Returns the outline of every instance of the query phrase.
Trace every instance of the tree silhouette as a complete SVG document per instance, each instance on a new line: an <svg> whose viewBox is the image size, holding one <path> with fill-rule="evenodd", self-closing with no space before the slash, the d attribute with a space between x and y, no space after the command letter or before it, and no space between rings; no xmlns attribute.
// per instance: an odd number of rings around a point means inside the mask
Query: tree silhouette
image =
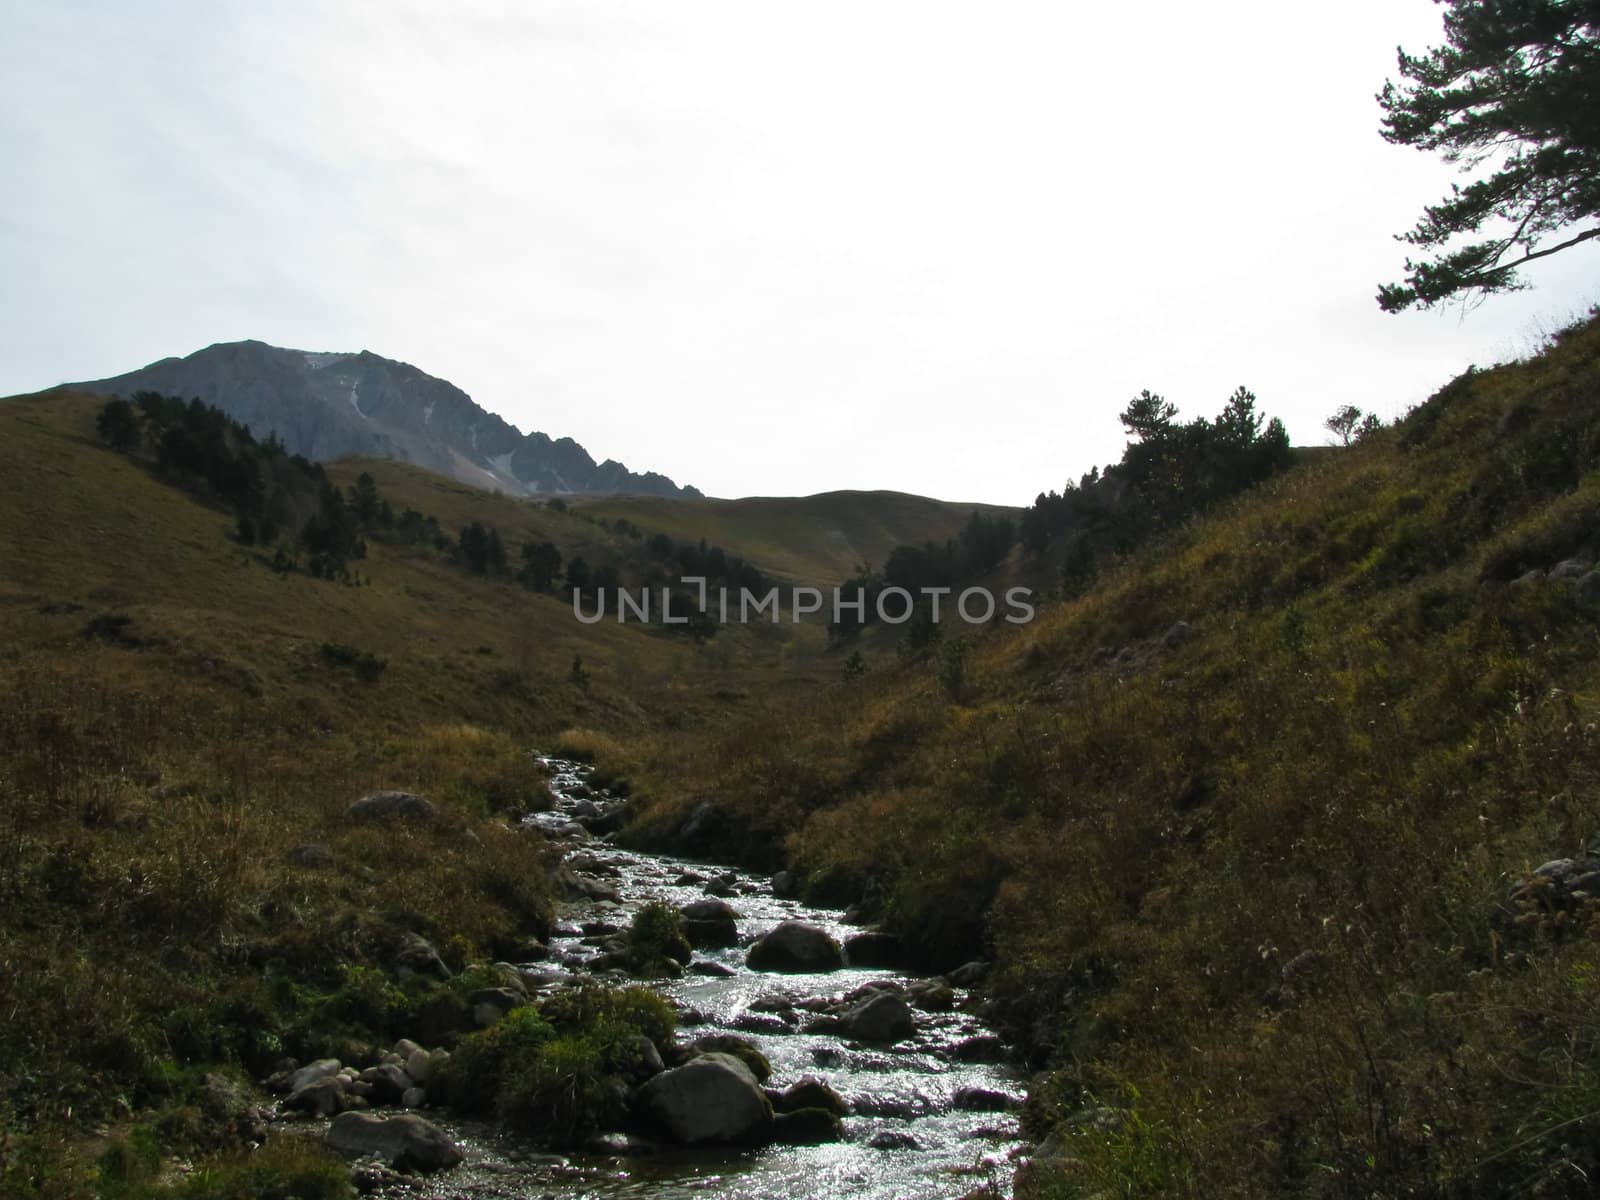
<svg viewBox="0 0 1600 1200"><path fill-rule="evenodd" d="M1385 311L1398 312L1415 305L1427 308L1452 297L1519 289L1518 267L1600 236L1600 157L1600 5L1593 0L1444 0L1446 45L1415 56L1399 51L1399 72L1408 83L1387 82L1378 98L1385 112L1381 134L1388 142L1440 153L1445 161L1473 169L1494 161L1492 171L1427 208L1415 226L1399 239L1431 255L1418 261L1406 258L1404 281L1379 287L1378 302ZM1458 237L1487 230L1487 237L1452 250L1446 246Z"/></svg>

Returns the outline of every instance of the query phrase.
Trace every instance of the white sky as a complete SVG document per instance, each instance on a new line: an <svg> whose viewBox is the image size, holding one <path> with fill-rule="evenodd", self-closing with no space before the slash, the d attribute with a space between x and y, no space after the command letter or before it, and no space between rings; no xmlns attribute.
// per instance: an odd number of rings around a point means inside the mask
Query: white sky
<svg viewBox="0 0 1600 1200"><path fill-rule="evenodd" d="M110 374L247 336L308 350L374 350L450 380L520 427L576 437L592 452L727 496L886 487L955 499L1021 503L1121 454L1120 409L1144 386L1164 393L1186 415L1213 415L1241 382L1303 443L1325 442L1321 419L1347 400L1393 418L1465 367L1514 355L1600 297L1593 244L1536 266L1536 289L1462 313L1382 315L1376 284L1400 278L1405 248L1392 241L1456 176L1431 157L1382 142L1374 94L1394 71L1395 45L1418 50L1439 41L1439 8L1429 0L1351 0L1335 8L1264 1L1119 5L919 0L587 0L583 3L0 0L0 395Z"/></svg>

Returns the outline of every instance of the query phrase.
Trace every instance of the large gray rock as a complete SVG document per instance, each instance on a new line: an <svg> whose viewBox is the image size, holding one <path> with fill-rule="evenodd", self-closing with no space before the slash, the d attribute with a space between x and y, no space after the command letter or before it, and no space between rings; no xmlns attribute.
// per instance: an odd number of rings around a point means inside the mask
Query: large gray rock
<svg viewBox="0 0 1600 1200"><path fill-rule="evenodd" d="M920 1148L916 1138L908 1132L884 1129L874 1134L867 1144L872 1148L879 1150L915 1150Z"/></svg>
<svg viewBox="0 0 1600 1200"><path fill-rule="evenodd" d="M790 1113L805 1109L822 1109L839 1116L847 1115L848 1107L842 1096L825 1081L816 1076L806 1075L781 1092L768 1092L775 1110L780 1113Z"/></svg>
<svg viewBox="0 0 1600 1200"><path fill-rule="evenodd" d="M753 969L792 972L825 972L839 969L843 964L841 949L838 943L820 928L797 921L784 921L758 940L747 955L747 965Z"/></svg>
<svg viewBox="0 0 1600 1200"><path fill-rule="evenodd" d="M598 835L604 835L618 831L626 825L631 812L629 804L625 801L616 801L600 806L594 815L578 818L579 823L592 833Z"/></svg>
<svg viewBox="0 0 1600 1200"><path fill-rule="evenodd" d="M494 1024L507 1014L525 1002L525 993L508 987L477 989L469 995L468 1002L475 1024L480 1028L486 1028Z"/></svg>
<svg viewBox="0 0 1600 1200"><path fill-rule="evenodd" d="M400 1103L405 1093L414 1086L415 1082L399 1065L384 1064L363 1070L358 1079L371 1087L369 1098L373 1104L388 1105Z"/></svg>
<svg viewBox="0 0 1600 1200"><path fill-rule="evenodd" d="M885 991L868 998L840 1017L840 1027L847 1035L863 1041L890 1043L912 1036L914 1029L914 1023L910 1007L902 996Z"/></svg>
<svg viewBox="0 0 1600 1200"><path fill-rule="evenodd" d="M281 1090L290 1094L319 1079L339 1074L342 1065L337 1059L327 1058L314 1061L291 1072L283 1082Z"/></svg>
<svg viewBox="0 0 1600 1200"><path fill-rule="evenodd" d="M364 1106L365 1102L350 1092L347 1079L341 1075L328 1075L314 1080L292 1091L282 1103L285 1109L309 1113L320 1116L328 1116L342 1112L351 1107Z"/></svg>
<svg viewBox="0 0 1600 1200"><path fill-rule="evenodd" d="M555 873L555 881L565 894L572 898L616 902L620 901L620 893L616 885L583 873L575 871L564 865Z"/></svg>
<svg viewBox="0 0 1600 1200"><path fill-rule="evenodd" d="M393 932L388 955L389 965L402 980L415 974L441 979L449 979L452 973L429 941L420 935L408 930L398 930Z"/></svg>
<svg viewBox="0 0 1600 1200"><path fill-rule="evenodd" d="M310 869L324 868L333 865L334 857L330 849L325 845L318 843L305 843L296 846L286 853L285 860L292 865Z"/></svg>
<svg viewBox="0 0 1600 1200"><path fill-rule="evenodd" d="M385 1118L363 1113L345 1113L334 1120L325 1138L326 1145L342 1154L353 1157L377 1156L395 1168L427 1173L456 1166L464 1160L465 1154L444 1132L427 1120L411 1113Z"/></svg>
<svg viewBox="0 0 1600 1200"><path fill-rule="evenodd" d="M737 945L738 939L737 922L739 913L724 900L708 897L682 906L679 910L685 936L694 948L729 947Z"/></svg>
<svg viewBox="0 0 1600 1200"><path fill-rule="evenodd" d="M950 972L947 977L953 985L961 987L972 987L982 982L989 972L989 963L980 961L973 961L965 964Z"/></svg>
<svg viewBox="0 0 1600 1200"><path fill-rule="evenodd" d="M720 811L708 802L700 802L674 836L675 847L688 854L705 851L712 848L725 827L725 819Z"/></svg>
<svg viewBox="0 0 1600 1200"><path fill-rule="evenodd" d="M958 1110L973 1112L1003 1112L1015 1110L1020 1107L1020 1101L1015 1097L1000 1091L979 1086L966 1086L956 1089L952 1096L952 1107Z"/></svg>
<svg viewBox="0 0 1600 1200"><path fill-rule="evenodd" d="M839 1117L831 1111L819 1108L806 1108L776 1116L772 1128L772 1137L775 1142L798 1145L815 1145L842 1141L844 1137L842 1123Z"/></svg>
<svg viewBox="0 0 1600 1200"><path fill-rule="evenodd" d="M404 820L432 820L436 814L433 804L418 794L402 791L385 790L370 793L353 802L347 810L348 819L359 822L370 822Z"/></svg>
<svg viewBox="0 0 1600 1200"><path fill-rule="evenodd" d="M637 1092L638 1104L678 1142L686 1145L760 1142L769 1136L773 1117L771 1106L752 1073L739 1059L724 1053L706 1053L654 1077Z"/></svg>
<svg viewBox="0 0 1600 1200"><path fill-rule="evenodd" d="M1592 565L1584 560L1575 558L1564 560L1557 564L1549 571L1548 579L1555 581L1576 581L1590 570Z"/></svg>
<svg viewBox="0 0 1600 1200"><path fill-rule="evenodd" d="M698 1038L688 1046L686 1058L713 1053L729 1055L741 1061L759 1083L764 1083L771 1077L772 1069L770 1062L754 1041L734 1034L724 1033L711 1033Z"/></svg>

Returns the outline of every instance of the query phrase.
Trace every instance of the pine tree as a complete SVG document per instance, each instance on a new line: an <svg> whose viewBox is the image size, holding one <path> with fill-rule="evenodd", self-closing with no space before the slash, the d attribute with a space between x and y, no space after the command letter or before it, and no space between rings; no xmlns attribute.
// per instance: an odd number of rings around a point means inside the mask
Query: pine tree
<svg viewBox="0 0 1600 1200"><path fill-rule="evenodd" d="M1378 99L1385 113L1381 135L1391 143L1440 153L1445 161L1475 168L1490 160L1497 164L1489 173L1425 209L1421 220L1400 239L1432 256L1405 263L1406 279L1379 288L1378 301L1383 310L1396 313L1414 305L1427 308L1453 297L1521 288L1517 268L1600 236L1600 50L1600 4L1593 0L1443 0L1446 44L1417 57L1399 51L1399 72L1408 83L1387 82ZM1456 238L1489 230L1487 238L1447 250Z"/></svg>

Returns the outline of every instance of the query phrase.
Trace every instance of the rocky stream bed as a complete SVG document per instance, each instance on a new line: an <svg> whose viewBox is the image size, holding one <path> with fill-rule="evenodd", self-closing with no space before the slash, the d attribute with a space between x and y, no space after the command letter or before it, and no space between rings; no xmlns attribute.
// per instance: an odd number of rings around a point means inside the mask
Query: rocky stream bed
<svg viewBox="0 0 1600 1200"><path fill-rule="evenodd" d="M556 804L528 819L564 849L562 876L569 895L543 961L515 966L530 997L610 975L633 914L654 900L681 910L697 950L680 977L649 981L677 1010L680 1040L713 1051L730 1038L753 1042L772 1067L764 1088L781 1114L819 1095L844 1114L819 1144L772 1143L756 1149L684 1147L618 1132L596 1140L586 1152L553 1155L512 1134L429 1107L417 1091L400 1100L402 1060L426 1075L428 1053L406 1044L360 1088L383 1087L385 1069L397 1080L392 1102L414 1107L464 1152L464 1161L436 1174L399 1177L380 1168L357 1168L358 1183L378 1194L486 1199L490 1197L853 1197L898 1200L960 1196L986 1183L1005 1195L1020 1145L1016 1114L1023 1096L1023 1079L1007 1062L1002 1041L969 1010L981 964L929 979L897 971L894 940L847 922L842 912L808 906L792 896L789 882L613 846L604 833L623 803L589 784L590 769L573 761L541 758ZM358 1137L370 1116L348 1113L337 1120ZM353 1071L338 1086L357 1083Z"/></svg>

